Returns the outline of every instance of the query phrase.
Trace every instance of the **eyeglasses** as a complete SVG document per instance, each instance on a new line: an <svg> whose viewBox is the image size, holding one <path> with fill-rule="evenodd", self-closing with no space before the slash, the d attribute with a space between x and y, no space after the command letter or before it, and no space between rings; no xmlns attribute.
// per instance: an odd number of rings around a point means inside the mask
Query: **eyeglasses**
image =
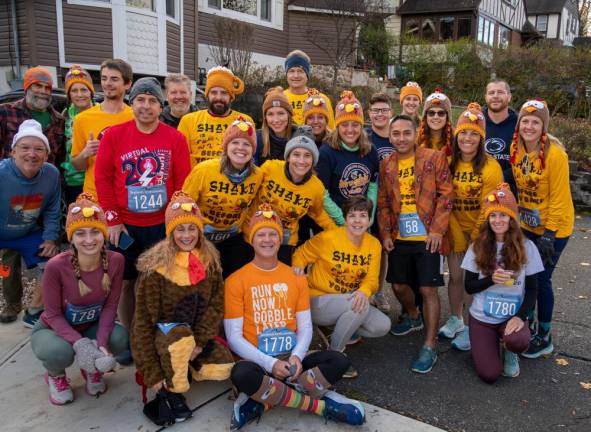
<svg viewBox="0 0 591 432"><path fill-rule="evenodd" d="M445 117L446 117L447 113L444 111L438 111L428 110L427 112L427 116L429 117L433 117L437 116L442 118Z"/></svg>
<svg viewBox="0 0 591 432"><path fill-rule="evenodd" d="M373 109L369 109L369 112L373 114L388 114L391 110L391 108L371 108Z"/></svg>
<svg viewBox="0 0 591 432"><path fill-rule="evenodd" d="M35 146L25 145L16 145L16 148L25 153L28 153L32 151L34 153L38 155L43 154L47 152L47 147L43 146L39 146L39 147Z"/></svg>

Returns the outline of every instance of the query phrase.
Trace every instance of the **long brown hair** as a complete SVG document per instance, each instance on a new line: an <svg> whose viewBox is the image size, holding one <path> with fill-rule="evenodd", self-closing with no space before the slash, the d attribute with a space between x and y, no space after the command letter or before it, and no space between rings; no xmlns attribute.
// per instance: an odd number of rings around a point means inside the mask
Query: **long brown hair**
<svg viewBox="0 0 591 432"><path fill-rule="evenodd" d="M427 120L427 109L424 115L420 121L418 131L418 137L417 139L418 147L432 148L431 141L431 129L428 125ZM448 156L452 154L452 145L453 129L449 115L446 111L446 124L442 135L443 143L440 151L444 152Z"/></svg>
<svg viewBox="0 0 591 432"><path fill-rule="evenodd" d="M474 158L471 162L474 173L480 175L487 161L487 155L484 148L484 139L480 135L480 139L477 152ZM452 174L455 173L455 170L458 164L461 160L461 151L459 147L458 140L458 133L453 139L452 153L452 157L450 165L450 170Z"/></svg>
<svg viewBox="0 0 591 432"><path fill-rule="evenodd" d="M148 272L153 271L159 267L164 267L171 270L175 264L176 253L180 251L171 233L168 237L161 241L145 252L138 257L137 268L140 272ZM213 244L205 238L202 231L200 229L199 238L196 247L200 259L208 274L212 274L217 272L221 272L221 267L219 253Z"/></svg>
<svg viewBox="0 0 591 432"><path fill-rule="evenodd" d="M359 147L359 153L360 157L364 157L366 155L371 151L372 145L363 126L361 128L361 133L358 139L357 143ZM340 135L338 131L338 125L332 132L328 133L325 137L325 142L332 148L339 151L343 150L341 146L341 141Z"/></svg>
<svg viewBox="0 0 591 432"><path fill-rule="evenodd" d="M266 111L263 116L261 129L262 147L261 156L265 157L269 156L270 152L270 129L267 123L266 118ZM285 137L288 141L291 138L294 127L293 118L293 116L287 109L286 111L288 114L288 120L286 128L286 133Z"/></svg>
<svg viewBox="0 0 591 432"><path fill-rule="evenodd" d="M525 250L525 238L518 223L515 219L511 218L509 224L509 229L505 234L502 248L500 252L500 261L504 270L520 271L527 262L527 256ZM481 225L473 247L476 265L480 271L486 276L492 275L498 266L496 238L488 220Z"/></svg>

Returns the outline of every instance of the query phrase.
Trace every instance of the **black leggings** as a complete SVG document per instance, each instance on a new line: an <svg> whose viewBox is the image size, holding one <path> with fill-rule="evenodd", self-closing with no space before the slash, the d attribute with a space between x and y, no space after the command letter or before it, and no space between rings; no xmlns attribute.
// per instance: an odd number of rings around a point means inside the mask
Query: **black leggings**
<svg viewBox="0 0 591 432"><path fill-rule="evenodd" d="M252 246L245 241L242 234L238 234L226 240L214 244L219 252L222 269L222 275L224 279L226 278L234 272L250 262L254 257L254 252Z"/></svg>
<svg viewBox="0 0 591 432"><path fill-rule="evenodd" d="M333 385L340 380L349 367L350 363L349 359L341 353L336 351L319 351L311 354L305 357L302 362L303 371L317 367L321 372L329 383ZM265 375L270 376L261 366L251 361L239 361L233 367L231 373L231 380L234 386L241 392L245 393L250 396L256 393L261 386Z"/></svg>

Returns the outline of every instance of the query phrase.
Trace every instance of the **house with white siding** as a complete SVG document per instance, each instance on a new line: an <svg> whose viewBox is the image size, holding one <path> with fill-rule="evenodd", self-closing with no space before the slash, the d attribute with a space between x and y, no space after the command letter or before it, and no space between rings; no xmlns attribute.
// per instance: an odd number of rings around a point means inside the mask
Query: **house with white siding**
<svg viewBox="0 0 591 432"><path fill-rule="evenodd" d="M579 19L577 2L574 0L526 0L527 13L529 21L543 37L551 41L557 46L573 46L573 40L578 36L580 23Z"/></svg>

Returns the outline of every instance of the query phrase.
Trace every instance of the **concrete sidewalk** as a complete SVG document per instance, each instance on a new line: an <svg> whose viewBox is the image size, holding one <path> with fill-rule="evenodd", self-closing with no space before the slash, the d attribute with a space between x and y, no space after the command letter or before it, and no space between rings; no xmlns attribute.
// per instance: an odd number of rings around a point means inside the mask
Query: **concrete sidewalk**
<svg viewBox="0 0 591 432"><path fill-rule="evenodd" d="M20 320L14 323L0 326L0 417L2 421L0 428L3 432L66 431L138 431L147 432L160 430L143 416L140 387L135 384L133 367L124 367L106 378L110 389L97 400L85 393L83 380L75 366L67 370L75 395L74 403L60 407L53 406L48 402L46 385L43 380L43 368L32 352L28 341L29 331L23 327ZM321 430L331 432L343 431L434 432L442 430L372 405L365 404L367 421L362 427L353 427L332 422L325 423L324 419L292 409L276 409L264 414L260 422L247 425L243 431L310 431ZM187 398L189 406L196 410L192 419L168 428L173 431L195 431L206 432L229 431L232 405L229 381L193 383Z"/></svg>

